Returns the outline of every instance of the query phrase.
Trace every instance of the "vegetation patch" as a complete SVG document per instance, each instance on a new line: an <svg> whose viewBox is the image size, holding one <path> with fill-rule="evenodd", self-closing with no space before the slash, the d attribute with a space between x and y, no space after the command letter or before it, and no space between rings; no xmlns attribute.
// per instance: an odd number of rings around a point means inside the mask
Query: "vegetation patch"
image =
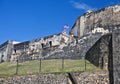
<svg viewBox="0 0 120 84"><path fill-rule="evenodd" d="M17 66L17 63L9 62L5 62L0 64L0 77L5 77L17 75L22 75L33 74L48 73L58 73L73 72L80 72L87 71L100 70L100 69L96 67L88 61L86 59L86 61L82 59L77 60L69 59L63 59L65 60L59 59L54 59L50 60L43 60L39 61L41 60L29 61L20 63L19 62Z"/></svg>

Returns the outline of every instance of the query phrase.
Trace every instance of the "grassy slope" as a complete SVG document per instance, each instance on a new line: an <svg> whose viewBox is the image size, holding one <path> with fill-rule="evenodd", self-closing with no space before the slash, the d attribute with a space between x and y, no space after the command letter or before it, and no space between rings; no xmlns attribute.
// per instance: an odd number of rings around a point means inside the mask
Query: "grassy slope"
<svg viewBox="0 0 120 84"><path fill-rule="evenodd" d="M41 63L41 72L40 69L40 61L29 61L21 63L19 63L18 70L18 75L32 74L36 74L39 73L40 70L40 73L49 73L64 72L76 72L85 71L85 60L69 60L71 59L67 60L64 60L64 68L62 71L62 60L60 59L54 59L50 60L42 60ZM16 63L1 63L0 66L0 77L3 77L12 76L16 74ZM87 62L86 66L87 70L98 70L98 68L97 68L93 65L87 61Z"/></svg>

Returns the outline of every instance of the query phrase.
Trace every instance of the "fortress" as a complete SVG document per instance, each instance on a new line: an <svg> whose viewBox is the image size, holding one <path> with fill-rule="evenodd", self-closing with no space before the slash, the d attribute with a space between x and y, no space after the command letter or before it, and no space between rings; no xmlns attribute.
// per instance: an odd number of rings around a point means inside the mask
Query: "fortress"
<svg viewBox="0 0 120 84"><path fill-rule="evenodd" d="M30 60L40 59L59 58L63 57L67 59L68 58L72 59L76 59L80 58L89 60L92 63L98 67L107 69L109 72L110 82L115 84L119 84L120 82L120 61L119 63L120 57L120 5L116 5L114 6L110 6L99 10L94 12L94 11L89 10L82 16L78 17L71 30L70 31L69 35L63 33L57 34L52 35L47 37L41 38L40 38L33 40L22 42L21 43L13 41L8 40L8 41L0 45L0 62L16 62L16 60L20 60L18 61L22 62Z"/></svg>

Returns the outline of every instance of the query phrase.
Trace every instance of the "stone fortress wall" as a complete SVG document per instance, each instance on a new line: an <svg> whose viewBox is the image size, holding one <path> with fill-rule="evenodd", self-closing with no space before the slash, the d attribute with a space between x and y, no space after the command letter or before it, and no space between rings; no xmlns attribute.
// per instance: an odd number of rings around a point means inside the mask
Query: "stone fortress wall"
<svg viewBox="0 0 120 84"><path fill-rule="evenodd" d="M48 56L55 58L57 55L59 59L61 56L59 55L66 56L68 53L70 57L68 58L74 58L73 56L77 55L76 56L76 58L80 58L85 56L85 54L101 36L105 34L110 33L116 28L115 25L118 26L119 26L120 22L120 5L114 5L116 6L112 6L105 8L104 8L95 12L89 10L82 16L81 16L77 19L70 32L70 35L62 34L57 34L46 37L28 41L19 43L15 43L14 41L10 41L2 44L0 47L0 62L5 61L16 61L16 59L23 60L29 60L41 58L45 58L50 57Z"/></svg>
<svg viewBox="0 0 120 84"><path fill-rule="evenodd" d="M0 56L1 62L4 61L8 61L6 60L12 61L16 61L17 59L20 60L30 60L42 58L49 55L51 53L52 53L53 50L55 50L56 48L61 49L65 46L66 46L68 42L69 42L71 37L65 34L55 34L57 35L53 35L46 37L42 38L29 41L27 41L19 43L14 44L14 41L8 41L4 43L0 46ZM50 51L51 52L45 53L47 52L46 49L51 49ZM8 53L8 48L9 50L10 48L9 52L11 49L11 53ZM10 55L8 57L7 53L8 54ZM53 47L53 49L52 51L52 49ZM10 45L12 46L9 46Z"/></svg>
<svg viewBox="0 0 120 84"><path fill-rule="evenodd" d="M24 61L42 58L62 58L60 57L76 59L81 58L85 58L95 65L102 68L106 68L109 72L110 82L112 84L118 84L120 83L119 68L119 49L119 36L120 32L116 32L120 30L120 5L114 5L116 6L111 6L100 10L95 12L91 11L87 11L83 16L81 16L77 19L70 32L70 35L62 34L57 34L50 36L42 38L24 42L18 43L13 42L15 41L8 41L0 45L0 62L7 61L14 61L18 60L22 62Z"/></svg>
<svg viewBox="0 0 120 84"><path fill-rule="evenodd" d="M70 34L76 35L80 37L86 34L87 33L88 33L93 30L94 33L94 30L99 31L101 27L102 28L104 29L101 29L101 31L106 32L112 32L112 26L117 25L119 25L120 23L120 5L116 5L114 6L110 6L99 10L94 12L95 11L89 10L85 13L84 14L83 16L78 17L70 32Z"/></svg>

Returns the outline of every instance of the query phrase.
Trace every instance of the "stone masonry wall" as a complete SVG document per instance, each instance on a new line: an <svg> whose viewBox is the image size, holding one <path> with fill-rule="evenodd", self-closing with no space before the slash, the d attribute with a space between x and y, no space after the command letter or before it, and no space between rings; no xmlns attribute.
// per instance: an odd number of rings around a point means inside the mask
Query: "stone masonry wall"
<svg viewBox="0 0 120 84"><path fill-rule="evenodd" d="M75 72L76 79L77 77L78 84L109 84L109 75L108 71L92 71L90 72L76 73Z"/></svg>
<svg viewBox="0 0 120 84"><path fill-rule="evenodd" d="M13 46L12 41L6 41L6 42L0 45L0 62L9 61L10 61L10 59L12 52Z"/></svg>
<svg viewBox="0 0 120 84"><path fill-rule="evenodd" d="M19 76L4 78L0 78L0 84L72 84L70 79L69 78L68 74L66 73L62 74L47 74L33 75ZM108 72L104 71L98 71L94 72L89 72L77 73L73 73L76 79L78 84L109 84L109 81Z"/></svg>
<svg viewBox="0 0 120 84"><path fill-rule="evenodd" d="M16 44L13 46L14 48L11 54L11 59L9 60L14 61L18 60L17 59L22 62L25 61L31 60L35 60L41 58L45 58L47 57L58 50L59 50L61 49L69 43L71 38L69 35L63 34L56 34L58 35L53 35L39 39L31 40L32 41L27 41L20 43Z"/></svg>
<svg viewBox="0 0 120 84"><path fill-rule="evenodd" d="M70 34L76 35L80 37L89 32L93 30L97 27L104 27L104 29L108 29L111 33L112 29L110 26L115 25L119 25L120 23L120 5L114 5L116 6L112 6L104 8L94 12L95 11L88 11L82 16L81 16L77 19L70 32Z"/></svg>
<svg viewBox="0 0 120 84"><path fill-rule="evenodd" d="M102 36L95 44L95 46L94 44L86 54L85 58L98 67L106 69L108 69L108 58L111 51L109 51L109 48L111 48L111 46L109 46L109 44L111 40L111 34L109 34Z"/></svg>
<svg viewBox="0 0 120 84"><path fill-rule="evenodd" d="M116 30L113 34L113 41L112 39L113 45L113 66L110 67L113 67L112 73L111 71L110 74L113 74L113 78L114 82L112 83L116 84L120 84L120 29L118 30ZM119 26L119 28L120 28L120 27ZM112 79L111 78L111 80L112 80Z"/></svg>
<svg viewBox="0 0 120 84"><path fill-rule="evenodd" d="M102 38L97 42L96 43L87 53L86 55L86 59L90 61L92 63L98 67L104 68L108 69L109 73L110 84L120 84L120 66L119 68L120 62L120 27L117 27L112 34L110 34L102 36Z"/></svg>
<svg viewBox="0 0 120 84"><path fill-rule="evenodd" d="M48 58L61 58L62 57L72 59L79 59L84 58L86 53L94 44L94 42L95 44L97 40L98 42L98 40L101 36L101 34L89 34L85 35L83 37L79 38L73 38L73 41L66 46L62 48L64 49L59 50L61 49L56 50L58 49L55 50L57 51L52 54L50 54Z"/></svg>
<svg viewBox="0 0 120 84"><path fill-rule="evenodd" d="M66 75L64 74L65 75L61 74L42 74L40 75L33 75L19 76L4 78L0 78L0 84L69 84L68 81L69 81Z"/></svg>

